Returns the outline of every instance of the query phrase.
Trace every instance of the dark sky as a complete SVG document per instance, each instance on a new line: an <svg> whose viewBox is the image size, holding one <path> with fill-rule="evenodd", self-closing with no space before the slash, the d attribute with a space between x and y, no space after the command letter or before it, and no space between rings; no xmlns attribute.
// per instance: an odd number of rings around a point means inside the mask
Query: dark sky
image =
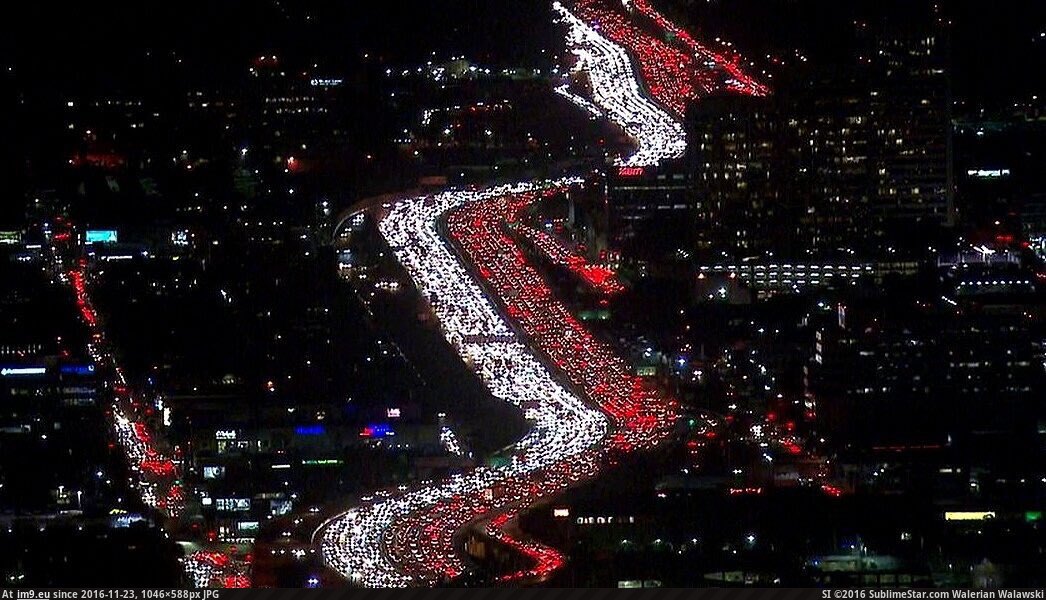
<svg viewBox="0 0 1046 600"><path fill-rule="evenodd" d="M401 64L418 60L434 49L444 56L459 52L495 65L537 61L539 48L554 45L548 0L390 0L382 2L299 0L184 0L177 2L105 2L75 3L41 0L19 5L20 17L5 19L0 31L4 65L15 63L23 81L55 81L74 88L82 82L98 82L104 87L145 78L145 72L167 77L164 60L179 58L195 78L206 74L217 80L245 69L249 56L272 52L287 53L334 68L352 68L362 51L369 50ZM1041 91L1046 60L1046 39L1033 41L1046 27L1042 0L940 0L944 11L954 16L954 68L958 93L1010 94L1015 91ZM706 35L723 35L756 54L763 46L778 47L800 44L829 54L853 13L865 10L889 11L897 22L903 22L918 0L654 0L670 13L683 16Z"/></svg>
<svg viewBox="0 0 1046 600"><path fill-rule="evenodd" d="M541 48L561 48L551 21L550 0L380 0L376 2L313 0L180 0L176 2L67 2L63 0L36 0L22 3L0 22L0 100L9 115L29 105L52 106L67 94L107 92L179 94L180 82L190 85L242 81L252 56L275 53L300 64L319 63L333 75L351 76L366 50L396 66L418 63L434 50L442 57L463 53L487 65L502 66L522 62L541 65ZM940 0L943 10L954 18L952 85L957 97L996 104L1037 93L1046 98L1046 39L1037 34L1046 31L1045 0ZM655 4L709 38L722 35L753 56L797 46L829 58L849 32L854 13L883 11L900 24L916 14L910 7L929 0L654 0ZM0 154L0 190L17 190L23 164L11 143ZM0 132L4 139L16 139L15 119L4 119ZM23 105L11 90L22 91Z"/></svg>
<svg viewBox="0 0 1046 600"><path fill-rule="evenodd" d="M26 77L118 81L141 76L146 51L151 51L151 61L161 56L176 56L196 66L197 75L209 72L218 78L247 68L249 58L262 53L293 54L303 60L316 61L334 68L354 65L362 51L371 51L399 63L416 62L434 49L443 56L465 53L486 63L507 65L523 60L532 61L542 46L548 45L552 35L549 5L543 1L509 2L505 0L400 0L366 3L350 0L338 3L306 0L239 0L119 3L107 2L70 4L45 0L24 5L24 18L3 23L3 49L9 63L12 55Z"/></svg>
<svg viewBox="0 0 1046 600"><path fill-rule="evenodd" d="M831 61L851 36L853 19L857 18L882 23L884 27L901 28L929 16L932 0L654 0L658 5L677 15L683 15L692 28L701 28L706 36L724 35L752 55L798 47L821 61ZM1046 3L1042 0L938 0L941 13L952 20L952 67L954 91L962 97L1007 98L1016 93L1045 93L1046 85L1041 73L1046 72L1046 39L1038 35L1046 29Z"/></svg>

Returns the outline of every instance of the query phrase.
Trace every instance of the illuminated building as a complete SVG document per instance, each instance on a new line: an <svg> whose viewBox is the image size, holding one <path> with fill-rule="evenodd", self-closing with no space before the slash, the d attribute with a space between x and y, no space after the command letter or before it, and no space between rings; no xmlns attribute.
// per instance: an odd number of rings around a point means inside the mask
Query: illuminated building
<svg viewBox="0 0 1046 600"><path fill-rule="evenodd" d="M780 249L788 245L787 231L779 226L787 210L782 201L784 196L778 180L781 171L779 125L773 100L766 98L735 96L716 96L693 103L687 115L688 159L693 184L692 199L694 210L694 242L697 250L744 256Z"/></svg>
<svg viewBox="0 0 1046 600"><path fill-rule="evenodd" d="M1039 256L1046 258L1046 193L1030 194L1024 201L1021 213L1021 225L1023 238L1027 240L1031 249Z"/></svg>
<svg viewBox="0 0 1046 600"><path fill-rule="evenodd" d="M899 27L892 24L873 34L871 46L866 52L870 68L869 111L868 116L871 122L871 164L876 186L871 202L872 216L881 224L887 235L900 232L910 236L914 227L922 228L954 224L952 160L950 80L946 67L949 34L945 25L922 27L915 25Z"/></svg>
<svg viewBox="0 0 1046 600"><path fill-rule="evenodd" d="M284 65L280 56L263 56L256 60L250 70L250 81L244 88L243 98L235 115L241 120L246 129L246 137L264 153L279 157L287 173L307 171L314 156L320 156L325 149L335 150L344 143L348 135L346 120L347 84L330 74L299 72L297 68Z"/></svg>
<svg viewBox="0 0 1046 600"><path fill-rule="evenodd" d="M1036 357L1036 335L1024 315L991 314L987 309L976 314L957 314L950 303L942 302L939 307L903 308L840 306L838 318L817 330L811 359L806 372L807 393L819 419L821 435L842 445L863 448L886 445L939 447L1006 440L1032 440L1036 434L1035 400L1041 397L1044 383L1042 365Z"/></svg>
<svg viewBox="0 0 1046 600"><path fill-rule="evenodd" d="M691 103L687 121L689 160L695 210L695 250L741 257L772 253L777 257L846 256L895 259L924 253L938 231L955 222L952 195L949 83L944 61L947 34L938 27L871 27L860 23L861 50L842 65L790 72L787 80L779 82L772 97L715 96Z"/></svg>
<svg viewBox="0 0 1046 600"><path fill-rule="evenodd" d="M891 588L897 586L932 586L931 574L916 563L906 561L894 556L872 553L862 546L853 549L850 554L829 555L819 556L809 559L807 565L814 581L824 584L830 582L835 585L857 586L875 588Z"/></svg>
<svg viewBox="0 0 1046 600"><path fill-rule="evenodd" d="M966 299L987 296L1012 298L1034 294L1036 290L1036 273L1024 264L1019 254L1011 251L998 252L987 247L983 246L971 250L938 257L938 266L942 271L942 278L949 286L949 291L952 296L959 299Z"/></svg>
<svg viewBox="0 0 1046 600"><path fill-rule="evenodd" d="M1029 113L1022 99L1015 97L1013 103L995 110L970 107L957 121L954 130L956 163L955 170L957 215L969 240L976 244L985 244L998 249L1018 247L1022 242L1029 242L1033 247L1041 248L1046 232L1046 179L1041 168L1044 142L1040 117Z"/></svg>
<svg viewBox="0 0 1046 600"><path fill-rule="evenodd" d="M895 272L887 267L869 263L857 264L829 264L773 263L749 261L738 264L726 264L702 265L698 267L698 281L725 276L729 280L737 279L748 287L760 297L767 297L777 293L800 292L808 289L829 288L842 288L871 280L879 280L884 273Z"/></svg>
<svg viewBox="0 0 1046 600"><path fill-rule="evenodd" d="M786 101L789 110L782 124L792 160L788 191L802 200L796 215L804 240L804 249L816 254L845 255L853 252L865 257L871 249L868 230L873 184L870 176L872 144L871 136L872 120L867 102L868 95L854 69L830 69L828 73L815 73L802 78L801 84L791 86Z"/></svg>
<svg viewBox="0 0 1046 600"><path fill-rule="evenodd" d="M610 247L621 252L624 257L635 259L659 259L685 247L692 212L687 197L687 177L680 161L671 161L658 166L635 167L625 166L609 167L606 210Z"/></svg>

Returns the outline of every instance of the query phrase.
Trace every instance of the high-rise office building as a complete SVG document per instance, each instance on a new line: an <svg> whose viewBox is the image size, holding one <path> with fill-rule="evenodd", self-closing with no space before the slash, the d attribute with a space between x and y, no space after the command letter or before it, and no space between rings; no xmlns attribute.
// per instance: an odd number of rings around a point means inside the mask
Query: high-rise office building
<svg viewBox="0 0 1046 600"><path fill-rule="evenodd" d="M825 436L856 447L897 444L909 445L935 445L1018 436L1030 442L1037 436L1036 399L1040 397L1044 381L1041 366L1036 357L1037 340L1032 323L1021 315L997 314L985 310L977 314L956 314L947 303L937 308L887 308L877 303L869 306L840 306L838 320L816 331L812 357L806 373L807 391Z"/></svg>
<svg viewBox="0 0 1046 600"><path fill-rule="evenodd" d="M872 174L876 185L871 200L871 212L876 224L884 234L911 233L914 226L920 228L950 225L954 222L954 205L952 196L950 95L947 68L949 29L931 16L931 24L920 24L916 18L902 28L893 22L870 34L869 49L859 59L868 63L868 109Z"/></svg>
<svg viewBox="0 0 1046 600"><path fill-rule="evenodd" d="M949 89L947 70L947 28L933 18L904 25L856 23L859 50L842 64L805 71L797 67L785 81L779 81L772 98L719 97L702 99L691 105L687 120L697 249L736 256L773 255L807 260L820 257L895 258L926 252L937 231L953 223Z"/></svg>
<svg viewBox="0 0 1046 600"><path fill-rule="evenodd" d="M695 220L694 244L699 256L722 252L736 257L759 254L789 245L791 241L789 231L780 227L788 213L787 200L779 180L785 168L779 115L773 99L729 95L706 98L692 104L687 115L688 141L688 163L691 171L693 212Z"/></svg>
<svg viewBox="0 0 1046 600"><path fill-rule="evenodd" d="M612 167L607 177L606 212L609 246L626 258L642 261L657 261L677 255L679 250L686 250L689 246L691 207L688 201L688 189L686 169L681 161L670 161L656 167Z"/></svg>

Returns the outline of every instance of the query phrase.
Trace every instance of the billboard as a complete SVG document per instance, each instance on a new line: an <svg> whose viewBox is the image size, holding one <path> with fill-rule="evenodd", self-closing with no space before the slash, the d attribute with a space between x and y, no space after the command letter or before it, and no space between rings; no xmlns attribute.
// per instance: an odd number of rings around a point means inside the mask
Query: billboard
<svg viewBox="0 0 1046 600"><path fill-rule="evenodd" d="M225 467L218 465L207 465L203 467L203 478L210 480L223 478L225 475Z"/></svg>
<svg viewBox="0 0 1046 600"><path fill-rule="evenodd" d="M293 500L272 500L270 503L270 514L273 516L280 516L290 514L293 510Z"/></svg>
<svg viewBox="0 0 1046 600"><path fill-rule="evenodd" d="M326 433L325 429L323 425L300 425L295 428L296 435L301 436L320 436Z"/></svg>
<svg viewBox="0 0 1046 600"><path fill-rule="evenodd" d="M217 511L234 512L247 512L251 510L251 500L246 498L217 498L215 501L215 507Z"/></svg>
<svg viewBox="0 0 1046 600"><path fill-rule="evenodd" d="M980 521L994 519L997 514L993 511L947 511L944 516L946 521Z"/></svg>
<svg viewBox="0 0 1046 600"><path fill-rule="evenodd" d="M380 423L382 424L372 424L365 427L360 431L359 436L365 438L375 438L390 437L395 435L395 433L388 424Z"/></svg>
<svg viewBox="0 0 1046 600"><path fill-rule="evenodd" d="M21 366L0 367L0 376L7 377L21 377L45 375L47 371L46 367L38 366L31 366L29 367Z"/></svg>
<svg viewBox="0 0 1046 600"><path fill-rule="evenodd" d="M86 243L90 244L99 243L101 244L114 243L118 242L117 230L86 230Z"/></svg>
<svg viewBox="0 0 1046 600"><path fill-rule="evenodd" d="M94 374L95 370L95 365L91 364L71 364L69 365L63 365L59 368L61 373L67 375L71 375L88 376Z"/></svg>
<svg viewBox="0 0 1046 600"><path fill-rule="evenodd" d="M120 528L130 528L134 523L147 522L144 516L138 513L122 513L118 514L110 514L110 527L115 529Z"/></svg>

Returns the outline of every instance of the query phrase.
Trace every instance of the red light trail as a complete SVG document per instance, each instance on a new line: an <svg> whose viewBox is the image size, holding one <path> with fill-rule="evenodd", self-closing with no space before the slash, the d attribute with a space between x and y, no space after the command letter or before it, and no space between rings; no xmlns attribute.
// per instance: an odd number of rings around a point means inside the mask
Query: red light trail
<svg viewBox="0 0 1046 600"><path fill-rule="evenodd" d="M519 237L605 295L621 288L612 271L589 263L551 236L515 221L526 207L542 197L563 192L578 181L521 184L480 192L452 192L398 202L382 219L378 228L422 294L428 299L445 336L495 396L519 406L535 424L532 432L515 446L507 468L481 467L445 480L380 492L359 506L328 520L316 531L326 563L356 584L379 587L437 584L458 577L468 569L453 540L469 524L486 519L485 533L531 560L533 567L501 576L502 580L519 583L543 581L566 562L562 554L537 542L520 540L504 530L519 514L535 502L593 477L611 454L653 448L665 440L678 415L678 403L631 373L629 365L587 330L555 296L513 236ZM682 155L685 145L680 118L688 101L722 88L760 96L768 90L745 75L733 61L700 45L641 1L633 7L658 33L652 34L606 0L576 0L577 16L558 2L553 6L568 28L567 45L577 60L572 72L587 72L593 101L582 98L563 85L555 90L590 114L616 122L637 143L636 153L618 162L628 176L642 176L642 167ZM549 378L552 371L600 412L579 406L577 397ZM676 36L684 48L660 40L667 31ZM456 256L436 224L444 222ZM717 71L724 71L730 78L721 82ZM537 388L548 390L528 400Z"/></svg>
<svg viewBox="0 0 1046 600"><path fill-rule="evenodd" d="M164 448L167 444L150 428L149 418L155 411L130 389L122 368L117 364L91 297L86 264L82 261L64 274L72 289L81 318L88 329L92 341L88 344L88 350L95 363L109 366L110 384L114 392L114 399L107 413L116 440L135 475L134 486L144 504L173 519L182 514L186 506L186 497L178 464ZM200 552L187 556L182 567L198 587L250 587L250 579L246 576L247 566L243 561L234 560L220 552Z"/></svg>

